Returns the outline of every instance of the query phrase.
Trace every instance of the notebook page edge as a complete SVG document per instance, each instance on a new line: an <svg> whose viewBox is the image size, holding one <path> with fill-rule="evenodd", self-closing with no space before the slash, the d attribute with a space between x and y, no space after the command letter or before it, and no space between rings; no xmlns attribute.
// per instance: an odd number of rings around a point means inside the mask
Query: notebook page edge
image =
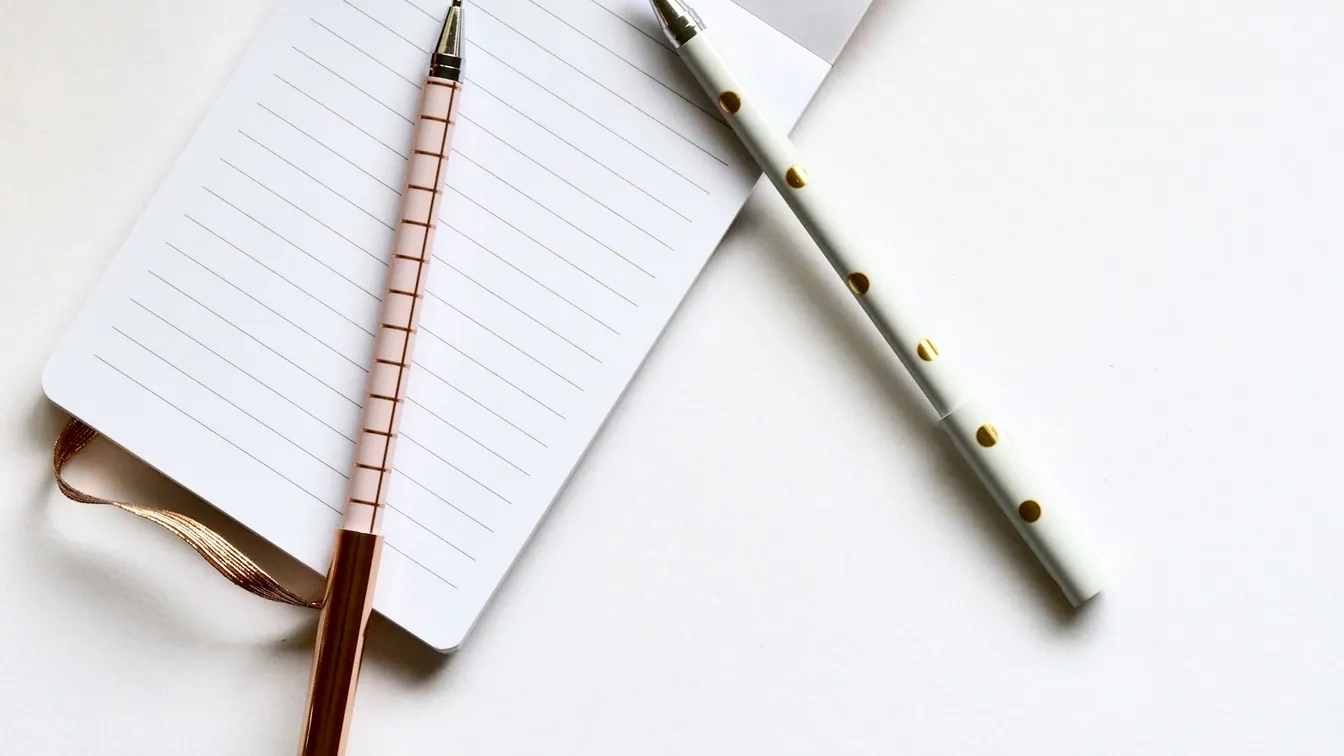
<svg viewBox="0 0 1344 756"><path fill-rule="evenodd" d="M385 614L389 620L405 629L411 634L441 650L451 650L457 648L479 619L504 580L521 555L521 551L532 538L545 515L564 487L562 484L542 509L542 514L530 523L525 541L519 548L511 550L507 568L502 571L486 593L486 597L483 603L472 611L466 612L464 616L458 616L459 621L464 619L468 622L438 622L433 632L413 621L408 622L406 616L396 617ZM79 412L82 402L77 385L66 384L60 377L76 379L80 366L77 359L78 355L70 355L74 362L63 376L57 376L64 368L60 367L63 363L60 355L72 340L72 333L76 330L76 326L72 326L44 370L43 381L44 390L54 402L71 410L78 416L95 417L98 413L94 411ZM586 437L583 450L569 467L564 479L566 484L583 458L613 410L627 391L634 377L647 359L649 350L656 345L666 327L671 322L669 317L662 320L657 330L657 336L648 349L641 350L636 368L625 381L611 404L606 407L597 430ZM677 293L673 316L689 292L689 287L701 274L710 256L710 251L706 251L690 282ZM111 289L115 281L110 269L99 282L99 288ZM225 97L222 91L205 115L203 121L211 118L215 108L221 107ZM112 266L127 264L126 257L119 251L113 260ZM234 84L234 80L243 72L241 64L226 85L225 91ZM218 505L214 505L230 518L240 522L233 512ZM93 309L95 300L100 300L99 295L91 296L84 309L88 310ZM138 232L134 228L122 248L128 247ZM820 83L820 79L808 92L808 101L814 96ZM278 7L266 21L267 27L275 23L275 17L278 13ZM136 226L148 222L148 212L141 214ZM727 231L730 224L726 223L718 236L719 241ZM106 299L113 302L118 298L115 294L105 294ZM260 38L254 40L248 54L260 43ZM164 182L160 187L160 191L164 190L169 182L166 177ZM274 543L275 539L268 536L262 536ZM792 44L803 50L795 41L790 40ZM173 170L177 170L179 164L175 162ZM196 491L192 486L184 486L190 490ZM158 193L149 202L154 203ZM170 479L181 480L169 474ZM80 317L86 317L82 310ZM713 246L717 248L717 239ZM241 524L252 529L246 523ZM741 203L737 208L740 212ZM760 19L754 19L758 24Z"/></svg>
<svg viewBox="0 0 1344 756"><path fill-rule="evenodd" d="M871 5L872 0L835 0L824 6L808 0L732 0L741 8L819 57L829 65L833 66ZM843 6L838 12L834 9L837 4Z"/></svg>
<svg viewBox="0 0 1344 756"><path fill-rule="evenodd" d="M611 417L620 406L643 370L648 358L661 342L667 329L680 312L691 291L698 282L752 194L763 189L768 190L769 184L759 178L754 187L743 200L733 218L722 230L709 253L705 256L688 285L683 288L670 315L663 321L653 342L643 354L634 370L611 404L594 433L590 434L587 443L552 498L535 521L522 544L490 590L481 609L448 647L434 646L442 652L455 652L468 642L472 633L508 581L539 531L545 524L556 503L565 493L574 475L585 461L594 444L602 436ZM796 46L799 52L817 60L824 68L824 72L796 113L786 120L785 127L788 132L795 128L829 76L833 63L826 60L737 3L730 0L729 4L774 33L786 38ZM744 79L756 78L749 63L742 74ZM860 22L856 18L854 28Z"/></svg>

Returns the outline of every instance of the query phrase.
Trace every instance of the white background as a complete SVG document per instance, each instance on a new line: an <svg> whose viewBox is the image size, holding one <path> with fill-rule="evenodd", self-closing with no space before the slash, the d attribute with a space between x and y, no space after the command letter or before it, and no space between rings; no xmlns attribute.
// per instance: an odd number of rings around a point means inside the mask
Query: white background
<svg viewBox="0 0 1344 756"><path fill-rule="evenodd" d="M441 658L380 621L372 631L350 754L1331 754L1343 752L1344 514L1336 472L1344 442L1339 328L1344 294L1344 13L1336 3L878 0L797 133L813 164L840 179L848 207L919 291L941 348L974 364L1008 429L1070 492L1114 578L1106 594L1072 615L937 430L925 406L771 189L758 191L464 650ZM64 419L39 394L40 367L259 25L272 0L0 0L0 521L0 754L288 754L296 750L315 616L259 601L228 585L172 536L124 514L63 501L50 482L49 446ZM226 528L282 573L289 563L121 453L102 445L74 473L85 487L192 512Z"/></svg>

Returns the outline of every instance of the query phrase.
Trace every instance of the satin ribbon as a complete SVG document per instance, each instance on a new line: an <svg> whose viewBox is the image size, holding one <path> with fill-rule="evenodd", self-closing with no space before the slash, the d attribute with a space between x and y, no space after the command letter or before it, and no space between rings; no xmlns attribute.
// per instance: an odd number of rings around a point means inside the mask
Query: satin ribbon
<svg viewBox="0 0 1344 756"><path fill-rule="evenodd" d="M65 480L62 474L66 465L98 436L98 432L77 419L72 419L60 433L53 450L53 467L58 487L67 498L82 503L112 506L159 525L182 539L222 575L236 585L260 597L288 605L317 609L321 608L321 601L311 601L287 589L255 562L222 536L196 520L176 512L93 496L74 487Z"/></svg>

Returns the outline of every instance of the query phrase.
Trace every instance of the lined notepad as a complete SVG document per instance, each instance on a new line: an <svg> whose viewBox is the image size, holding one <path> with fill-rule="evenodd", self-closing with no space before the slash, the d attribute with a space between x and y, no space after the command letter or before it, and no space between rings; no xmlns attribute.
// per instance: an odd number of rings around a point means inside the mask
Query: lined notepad
<svg viewBox="0 0 1344 756"><path fill-rule="evenodd" d="M515 560L752 188L759 174L664 41L643 0L475 0L466 7L465 89L396 463L377 610L438 649L458 647ZM344 498L419 86L448 0L282 0L49 364L43 379L48 396L93 427L316 570L324 570ZM780 121L795 122L831 63L728 0L696 3ZM855 6L845 37L863 12Z"/></svg>

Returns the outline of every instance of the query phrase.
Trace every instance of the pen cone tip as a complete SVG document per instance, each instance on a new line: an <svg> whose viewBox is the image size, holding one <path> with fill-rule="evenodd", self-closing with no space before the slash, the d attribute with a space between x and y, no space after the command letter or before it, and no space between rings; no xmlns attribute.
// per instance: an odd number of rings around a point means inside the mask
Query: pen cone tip
<svg viewBox="0 0 1344 756"><path fill-rule="evenodd" d="M463 10L461 0L453 0L446 14L439 40L432 57L430 76L456 81L460 79L463 35L462 34L462 20Z"/></svg>
<svg viewBox="0 0 1344 756"><path fill-rule="evenodd" d="M705 28L703 23L693 9L682 0L649 0L666 36L674 49L680 47L694 37L697 33Z"/></svg>

